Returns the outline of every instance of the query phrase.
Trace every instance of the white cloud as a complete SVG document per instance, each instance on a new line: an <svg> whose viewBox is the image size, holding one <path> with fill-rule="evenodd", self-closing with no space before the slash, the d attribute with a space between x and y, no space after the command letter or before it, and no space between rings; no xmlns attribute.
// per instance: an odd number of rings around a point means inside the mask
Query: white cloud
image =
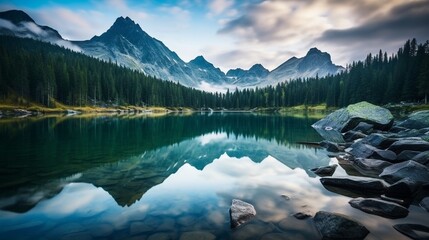
<svg viewBox="0 0 429 240"><path fill-rule="evenodd" d="M230 7L233 6L234 2L233 0L214 0L210 2L209 7L211 11L212 14L217 15L221 14L222 13Z"/></svg>

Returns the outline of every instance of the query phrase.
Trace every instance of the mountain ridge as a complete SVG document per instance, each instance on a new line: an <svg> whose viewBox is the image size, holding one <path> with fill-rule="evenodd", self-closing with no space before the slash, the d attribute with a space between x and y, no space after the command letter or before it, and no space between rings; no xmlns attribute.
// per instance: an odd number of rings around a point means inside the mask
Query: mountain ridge
<svg viewBox="0 0 429 240"><path fill-rule="evenodd" d="M322 77L331 74L335 74L345 69L332 63L329 53L323 52L316 48L311 48L303 58L292 57L280 65L271 72L260 64L255 64L247 70L239 68L229 70L226 74L207 60L201 55L186 63L175 52L171 50L161 41L152 37L141 28L139 24L128 17L118 17L110 28L99 36L95 36L88 40L80 41L65 41L56 30L49 27L37 25L31 17L22 10L11 10L0 13L0 18L10 22L9 28L0 24L0 34L11 35L22 37L30 37L38 40L45 41L67 47L93 57L113 62L129 68L141 71L147 75L154 76L161 79L177 82L183 85L200 89L204 83L223 88L243 88L272 85L296 78ZM41 35L31 31L33 24L43 30Z"/></svg>

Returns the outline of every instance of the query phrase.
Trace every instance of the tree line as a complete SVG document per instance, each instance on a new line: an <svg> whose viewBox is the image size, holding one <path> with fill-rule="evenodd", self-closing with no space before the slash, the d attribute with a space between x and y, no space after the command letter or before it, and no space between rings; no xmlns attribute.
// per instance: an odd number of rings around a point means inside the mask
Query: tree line
<svg viewBox="0 0 429 240"><path fill-rule="evenodd" d="M51 107L54 100L69 105L79 106L92 105L128 105L143 106L188 107L199 108L203 107L237 109L249 109L259 107L283 107L301 105L312 105L325 103L329 106L340 107L364 100L377 104L396 103L402 101L418 102L427 100L429 92L429 41L419 45L415 39L407 41L397 53L390 56L380 50L375 56L369 54L364 61L353 62L341 73L320 78L298 79L268 87L228 91L224 93L209 93L186 87L174 82L160 80L137 71L123 67L111 62L104 61L54 45L30 39L17 38L8 36L0 36L0 99L10 99L13 95L19 100L26 99Z"/></svg>

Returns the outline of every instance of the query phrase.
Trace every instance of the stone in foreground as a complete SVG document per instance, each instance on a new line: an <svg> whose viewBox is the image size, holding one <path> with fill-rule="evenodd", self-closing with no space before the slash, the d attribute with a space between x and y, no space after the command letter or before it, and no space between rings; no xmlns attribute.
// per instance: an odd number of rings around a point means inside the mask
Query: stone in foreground
<svg viewBox="0 0 429 240"><path fill-rule="evenodd" d="M340 134L356 127L359 123L364 122L371 124L376 129L384 130L390 128L393 123L393 116L389 110L366 102L360 102L355 104L350 105L346 108L339 109L312 125L313 128L324 138L329 141L336 142L344 142L343 136Z"/></svg>
<svg viewBox="0 0 429 240"><path fill-rule="evenodd" d="M426 152L423 152L413 157L412 160L413 160L424 165L427 165L425 164L429 163L429 151L424 151Z"/></svg>
<svg viewBox="0 0 429 240"><path fill-rule="evenodd" d="M387 197L402 198L408 198L412 197L417 190L418 190L419 184L418 184L407 177L393 184L387 189L386 194Z"/></svg>
<svg viewBox="0 0 429 240"><path fill-rule="evenodd" d="M349 203L351 206L367 213L368 213L384 217L394 219L407 217L408 213L408 209L398 204L378 199L372 198L362 198L360 197L350 200Z"/></svg>
<svg viewBox="0 0 429 240"><path fill-rule="evenodd" d="M246 202L236 199L232 199L232 204L230 208L230 212L231 228L235 228L255 217L256 213L256 211L252 205Z"/></svg>
<svg viewBox="0 0 429 240"><path fill-rule="evenodd" d="M429 183L429 168L421 164L411 160L400 163L394 164L390 166L385 168L379 176L388 182L392 183L402 180L400 179L408 178L412 181L418 183Z"/></svg>
<svg viewBox="0 0 429 240"><path fill-rule="evenodd" d="M429 197L425 197L425 198L421 200L420 205L420 206L426 210L428 213L429 211Z"/></svg>
<svg viewBox="0 0 429 240"><path fill-rule="evenodd" d="M293 216L298 219L301 220L311 217L311 215L307 213L299 212L297 214L296 212Z"/></svg>
<svg viewBox="0 0 429 240"><path fill-rule="evenodd" d="M332 176L336 169L338 165L336 164L333 165L320 167L311 169L311 171L315 173L316 175L321 176Z"/></svg>
<svg viewBox="0 0 429 240"><path fill-rule="evenodd" d="M427 240L429 239L428 234L429 236L429 227L427 226L422 225L418 224L398 224L393 226L397 231L407 236L412 239L419 240ZM425 233L423 236L420 234Z"/></svg>
<svg viewBox="0 0 429 240"><path fill-rule="evenodd" d="M386 183L383 181L378 179L365 177L325 177L320 179L321 183L324 185L332 186L337 187L348 189L352 189L361 191L370 192L383 193L386 189L388 187Z"/></svg>
<svg viewBox="0 0 429 240"><path fill-rule="evenodd" d="M314 219L314 223L324 239L353 239L355 240L360 239L364 239L370 232L361 224L344 215L340 214L327 212L323 211L316 212Z"/></svg>

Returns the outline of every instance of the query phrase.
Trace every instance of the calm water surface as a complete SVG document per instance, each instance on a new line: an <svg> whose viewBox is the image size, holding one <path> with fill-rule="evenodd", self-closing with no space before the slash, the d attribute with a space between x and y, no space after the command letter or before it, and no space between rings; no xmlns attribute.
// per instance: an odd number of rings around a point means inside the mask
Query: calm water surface
<svg viewBox="0 0 429 240"><path fill-rule="evenodd" d="M318 119L275 115L231 114L195 114L188 116L99 116L47 117L32 119L4 119L0 121L0 239L321 239L311 220L297 220L292 215L297 212L305 212L313 215L320 210L343 213L363 223L371 232L367 239L407 239L392 228L395 223L419 223L428 216L416 206L411 206L409 215L406 219L390 220L363 213L349 206L349 197L328 191L320 183L319 178L310 172L310 168L336 163L335 159L330 159L325 150L301 145L295 142L321 140L315 131L308 126ZM228 211L233 198L246 201L254 205L257 212L256 218L239 228L231 231ZM343 168L338 167L335 176L347 175Z"/></svg>

